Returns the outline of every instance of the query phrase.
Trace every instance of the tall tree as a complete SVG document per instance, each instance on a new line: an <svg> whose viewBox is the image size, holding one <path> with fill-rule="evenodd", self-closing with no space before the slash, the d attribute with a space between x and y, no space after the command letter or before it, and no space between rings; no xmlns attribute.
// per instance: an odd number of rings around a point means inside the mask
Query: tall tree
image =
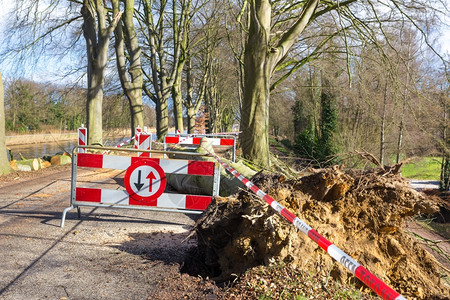
<svg viewBox="0 0 450 300"><path fill-rule="evenodd" d="M272 15L272 4L270 0L249 0L249 9L250 21L248 34L248 38L245 49L244 62L245 68L244 91L243 103L241 117L241 143L243 156L264 167L270 166L269 153L269 97L271 85L271 77L277 65L287 54L310 21L317 7L319 0L308 0L304 5L302 11L290 28L286 30L280 39L275 44L271 44Z"/></svg>
<svg viewBox="0 0 450 300"><path fill-rule="evenodd" d="M320 132L320 136L318 140L318 144L320 152L320 160L328 164L333 161L333 157L337 151L336 146L334 142L334 135L337 129L337 108L336 110L337 100L336 102L337 97L335 88L332 87L330 81L326 77L322 79L321 106L321 113Z"/></svg>
<svg viewBox="0 0 450 300"><path fill-rule="evenodd" d="M404 25L410 21L417 30L421 31L424 42L430 46L427 33L423 28L430 25L422 20L427 20L428 15L421 19L421 15L429 13L419 9L423 6L429 8L433 17L444 12L438 9L444 5L438 1L431 3L431 1L423 2L418 6L412 6L406 1L384 1L376 2L368 0L362 1L351 0L345 1L322 1L318 0L290 1L250 0L242 2L248 7L249 22L247 43L245 47L244 64L245 72L244 87L244 95L241 119L241 143L243 156L263 166L269 166L268 131L268 111L270 92L273 88L307 62L316 57L318 53L326 50L327 41L334 38L339 40L343 53L347 53L347 68L350 76L350 59L352 52L358 41L366 40L378 47L392 48L393 46L385 34L385 28L395 23ZM380 35L387 39L386 46L379 43ZM284 69L284 74L273 75Z"/></svg>
<svg viewBox="0 0 450 300"><path fill-rule="evenodd" d="M106 69L108 58L108 48L111 36L115 29L121 16L122 12L117 12L107 25L108 10L104 5L103 0L83 0L83 4L81 10L84 22L82 28L86 43L86 47L88 62L87 70L88 82L88 89L86 106L88 137L88 144L102 144L102 111L103 93Z"/></svg>
<svg viewBox="0 0 450 300"><path fill-rule="evenodd" d="M144 90L146 94L156 105L157 125L157 135L160 140L168 133L169 121L168 110L170 97L174 91L174 84L176 90L181 84L181 78L185 60L185 45L188 32L187 27L191 0L185 1L166 0L156 1L142 0L144 10L141 20L143 24L143 31L145 38L144 46L148 47L149 51L143 54L148 64L144 67L144 75L146 79ZM177 127L182 129L182 118L180 119L182 111L182 106L181 99L176 96L174 100L174 110L177 122Z"/></svg>
<svg viewBox="0 0 450 300"><path fill-rule="evenodd" d="M187 40L187 60L185 66L186 93L183 100L183 104L186 109L188 124L188 133L194 133L195 120L198 113L205 101L207 90L213 79L212 71L215 53L222 38L220 31L221 18L217 17L218 11L218 3L213 1L212 5L205 6L199 17L194 30L190 30L192 36L189 36ZM211 107L206 107L209 116Z"/></svg>
<svg viewBox="0 0 450 300"><path fill-rule="evenodd" d="M121 20L118 24L115 30L115 46L117 66L119 72L119 76L122 88L129 101L131 117L131 136L135 135L134 131L137 126L144 127L142 95L143 75L141 63L141 51L133 18L135 0L123 0L124 6L124 13ZM113 14L117 16L120 12L119 0L113 0ZM125 47L127 54L125 54Z"/></svg>
<svg viewBox="0 0 450 300"><path fill-rule="evenodd" d="M440 180L440 189L447 192L450 188L450 141L449 126L450 104L450 100L449 93L450 87L449 89L448 85L446 91L443 91L439 96L442 109L442 124L440 124L440 129L442 137L441 147L442 155L441 169Z"/></svg>
<svg viewBox="0 0 450 300"><path fill-rule="evenodd" d="M0 174L6 174L10 172L12 170L9 164L7 157L6 141L5 134L5 123L4 100L4 88L3 84L1 70L0 72Z"/></svg>

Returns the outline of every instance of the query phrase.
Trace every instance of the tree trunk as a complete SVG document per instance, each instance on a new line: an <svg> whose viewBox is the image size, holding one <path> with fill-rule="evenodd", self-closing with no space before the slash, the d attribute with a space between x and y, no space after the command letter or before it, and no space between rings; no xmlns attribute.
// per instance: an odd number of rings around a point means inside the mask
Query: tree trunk
<svg viewBox="0 0 450 300"><path fill-rule="evenodd" d="M113 20L109 26L106 25L106 17L105 8L101 0L90 1L88 0L83 0L83 5L81 9L81 13L84 21L82 28L84 37L85 37L88 62L87 76L88 78L88 88L86 110L87 108L87 120L88 136L87 141L89 145L96 144L102 144L102 108L104 81L108 56L108 52L109 40L121 16L120 12L114 16Z"/></svg>
<svg viewBox="0 0 450 300"><path fill-rule="evenodd" d="M398 137L397 144L396 163L398 164L400 161L401 151L403 140L404 120L406 112L406 106L408 99L408 90L410 78L410 70L411 48L411 44L408 44L408 49L406 67L406 73L405 86L403 96L403 105L400 118L399 129L399 133Z"/></svg>
<svg viewBox="0 0 450 300"><path fill-rule="evenodd" d="M168 120L168 99L163 97L160 101L160 111L159 115L160 119L159 120L159 124L158 139L162 141L164 137L164 136L168 134L169 121Z"/></svg>
<svg viewBox="0 0 450 300"><path fill-rule="evenodd" d="M187 109L188 123L188 132L191 134L193 134L195 130L196 116L196 112L193 110L195 109L191 107Z"/></svg>
<svg viewBox="0 0 450 300"><path fill-rule="evenodd" d="M380 153L379 160L382 166L383 165L384 165L385 142L385 130L386 116L387 96L387 80L385 83L384 89L384 93L383 104L381 121L380 136Z"/></svg>
<svg viewBox="0 0 450 300"><path fill-rule="evenodd" d="M11 172L12 170L8 161L7 154L6 142L5 131L5 123L4 100L4 89L1 71L0 74L0 174L6 174Z"/></svg>
<svg viewBox="0 0 450 300"><path fill-rule="evenodd" d="M271 14L271 5L269 1L251 1L251 18L248 38L245 50L244 59L245 66L244 91L241 120L241 142L242 152L244 157L263 167L270 167L269 154L268 124L269 116L269 94L271 71L268 65L268 46L270 30Z"/></svg>
<svg viewBox="0 0 450 300"><path fill-rule="evenodd" d="M450 139L448 135L449 122L449 108L447 104L448 102L448 93L447 96L443 96L442 99L443 118L442 119L442 159L440 179L440 190L444 191L448 191L450 187Z"/></svg>
<svg viewBox="0 0 450 300"><path fill-rule="evenodd" d="M88 89L86 110L87 114L87 123L88 133L87 144L89 145L102 144L102 116L103 88L104 82L103 84L104 75L103 71L95 67L92 68L92 73L88 82Z"/></svg>
<svg viewBox="0 0 450 300"><path fill-rule="evenodd" d="M179 70L180 74L176 76L176 79L172 87L172 93L174 109L175 129L181 131L179 132L184 133L183 118L183 101L181 89L181 70Z"/></svg>
<svg viewBox="0 0 450 300"><path fill-rule="evenodd" d="M133 21L134 7L134 0L124 0L125 6L124 5L125 12L122 18L123 22L119 23L115 30L115 36L116 40L115 45L116 55L120 81L125 94L129 101L131 117L131 136L135 135L134 129L138 126L144 128L143 107L142 97L143 75L141 60L141 51ZM114 15L119 14L119 0L113 0L113 11ZM125 51L125 46L127 50L129 64L127 69L127 65Z"/></svg>
<svg viewBox="0 0 450 300"><path fill-rule="evenodd" d="M269 138L268 133L270 81L273 72L278 63L284 59L309 22L317 7L319 0L308 0L305 4L301 13L292 26L285 31L278 41L276 45L269 45L271 27L272 9L270 0L249 0L250 17L249 22L248 39L245 47L244 60L245 69L244 90L244 96L242 105L241 122L241 144L243 156L248 159L263 167L270 167L269 152Z"/></svg>
<svg viewBox="0 0 450 300"><path fill-rule="evenodd" d="M16 167L17 165L17 170L22 171L35 171L40 169L41 168L41 164L39 160L40 159L35 158L33 159L27 159L15 161Z"/></svg>
<svg viewBox="0 0 450 300"><path fill-rule="evenodd" d="M270 167L269 156L268 131L269 109L269 85L267 71L264 64L257 66L259 59L246 54L247 73L245 80L245 88L243 102L241 121L241 144L244 157L263 167ZM253 69L256 72L247 72Z"/></svg>

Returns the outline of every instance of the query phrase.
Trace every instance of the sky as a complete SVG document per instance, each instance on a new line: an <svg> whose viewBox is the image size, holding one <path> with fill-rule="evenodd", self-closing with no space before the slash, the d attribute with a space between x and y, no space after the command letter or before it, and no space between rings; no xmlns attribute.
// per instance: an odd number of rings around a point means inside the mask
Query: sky
<svg viewBox="0 0 450 300"><path fill-rule="evenodd" d="M35 68L31 70L31 67L29 70L25 69L20 75L14 72L10 65L4 63L0 63L0 69L4 79L7 78L20 76L30 80L41 81L60 81L62 77L58 76L63 72L58 68L67 63L73 63L74 59L69 57L62 61L58 61L57 63L45 61L38 62ZM4 40L4 36L5 32L8 28L6 20L9 13L14 7L16 1L6 0L0 0L0 4L2 8L2 12L0 15L0 40ZM438 38L438 43L441 44L440 54L445 57L450 57L450 16L447 16L446 27ZM75 75L62 80L70 80L74 81L78 79ZM450 8L450 0L446 0L449 6ZM2 50L2 44L0 44L0 54Z"/></svg>

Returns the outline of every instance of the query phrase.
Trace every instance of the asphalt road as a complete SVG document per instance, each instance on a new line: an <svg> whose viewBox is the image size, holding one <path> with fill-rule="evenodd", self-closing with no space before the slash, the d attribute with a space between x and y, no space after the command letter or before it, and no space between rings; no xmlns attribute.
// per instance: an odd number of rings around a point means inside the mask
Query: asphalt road
<svg viewBox="0 0 450 300"><path fill-rule="evenodd" d="M408 179L409 182L412 188L413 188L420 191L420 190L425 189L439 189L439 181L426 180L412 179Z"/></svg>
<svg viewBox="0 0 450 300"><path fill-rule="evenodd" d="M64 228L60 228L61 215L64 208L69 206L70 188L70 169L63 170L26 180L20 180L0 184L0 299L147 299L159 282L168 276L168 269L172 265L180 262L180 256L192 245L192 241L183 241L194 223L192 217L184 214L122 209L82 208L82 217L80 221L75 210L68 212ZM80 178L96 182L104 181L106 175L88 171L80 174Z"/></svg>

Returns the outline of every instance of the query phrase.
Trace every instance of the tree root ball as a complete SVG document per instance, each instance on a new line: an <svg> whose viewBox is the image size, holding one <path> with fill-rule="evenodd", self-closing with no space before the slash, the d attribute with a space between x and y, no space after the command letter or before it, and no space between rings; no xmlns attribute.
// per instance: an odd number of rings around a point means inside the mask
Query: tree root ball
<svg viewBox="0 0 450 300"><path fill-rule="evenodd" d="M338 168L318 170L311 175L288 181L282 176L277 175L257 174L251 179L256 185L361 264L390 286L407 297L414 297L419 299L440 298L444 299L450 292L448 281L448 269L444 268L411 234L405 231L405 219L416 214L437 212L439 208L433 200L410 188L405 180L397 174L382 174L376 170L368 172L356 171L344 171ZM232 197L224 198L217 196L194 226L198 241L198 250L213 279L220 282L230 280L255 266L283 262L306 270L311 269L328 274L336 280L355 283L358 287L369 290L346 269L334 260L316 244L251 192L242 191Z"/></svg>

